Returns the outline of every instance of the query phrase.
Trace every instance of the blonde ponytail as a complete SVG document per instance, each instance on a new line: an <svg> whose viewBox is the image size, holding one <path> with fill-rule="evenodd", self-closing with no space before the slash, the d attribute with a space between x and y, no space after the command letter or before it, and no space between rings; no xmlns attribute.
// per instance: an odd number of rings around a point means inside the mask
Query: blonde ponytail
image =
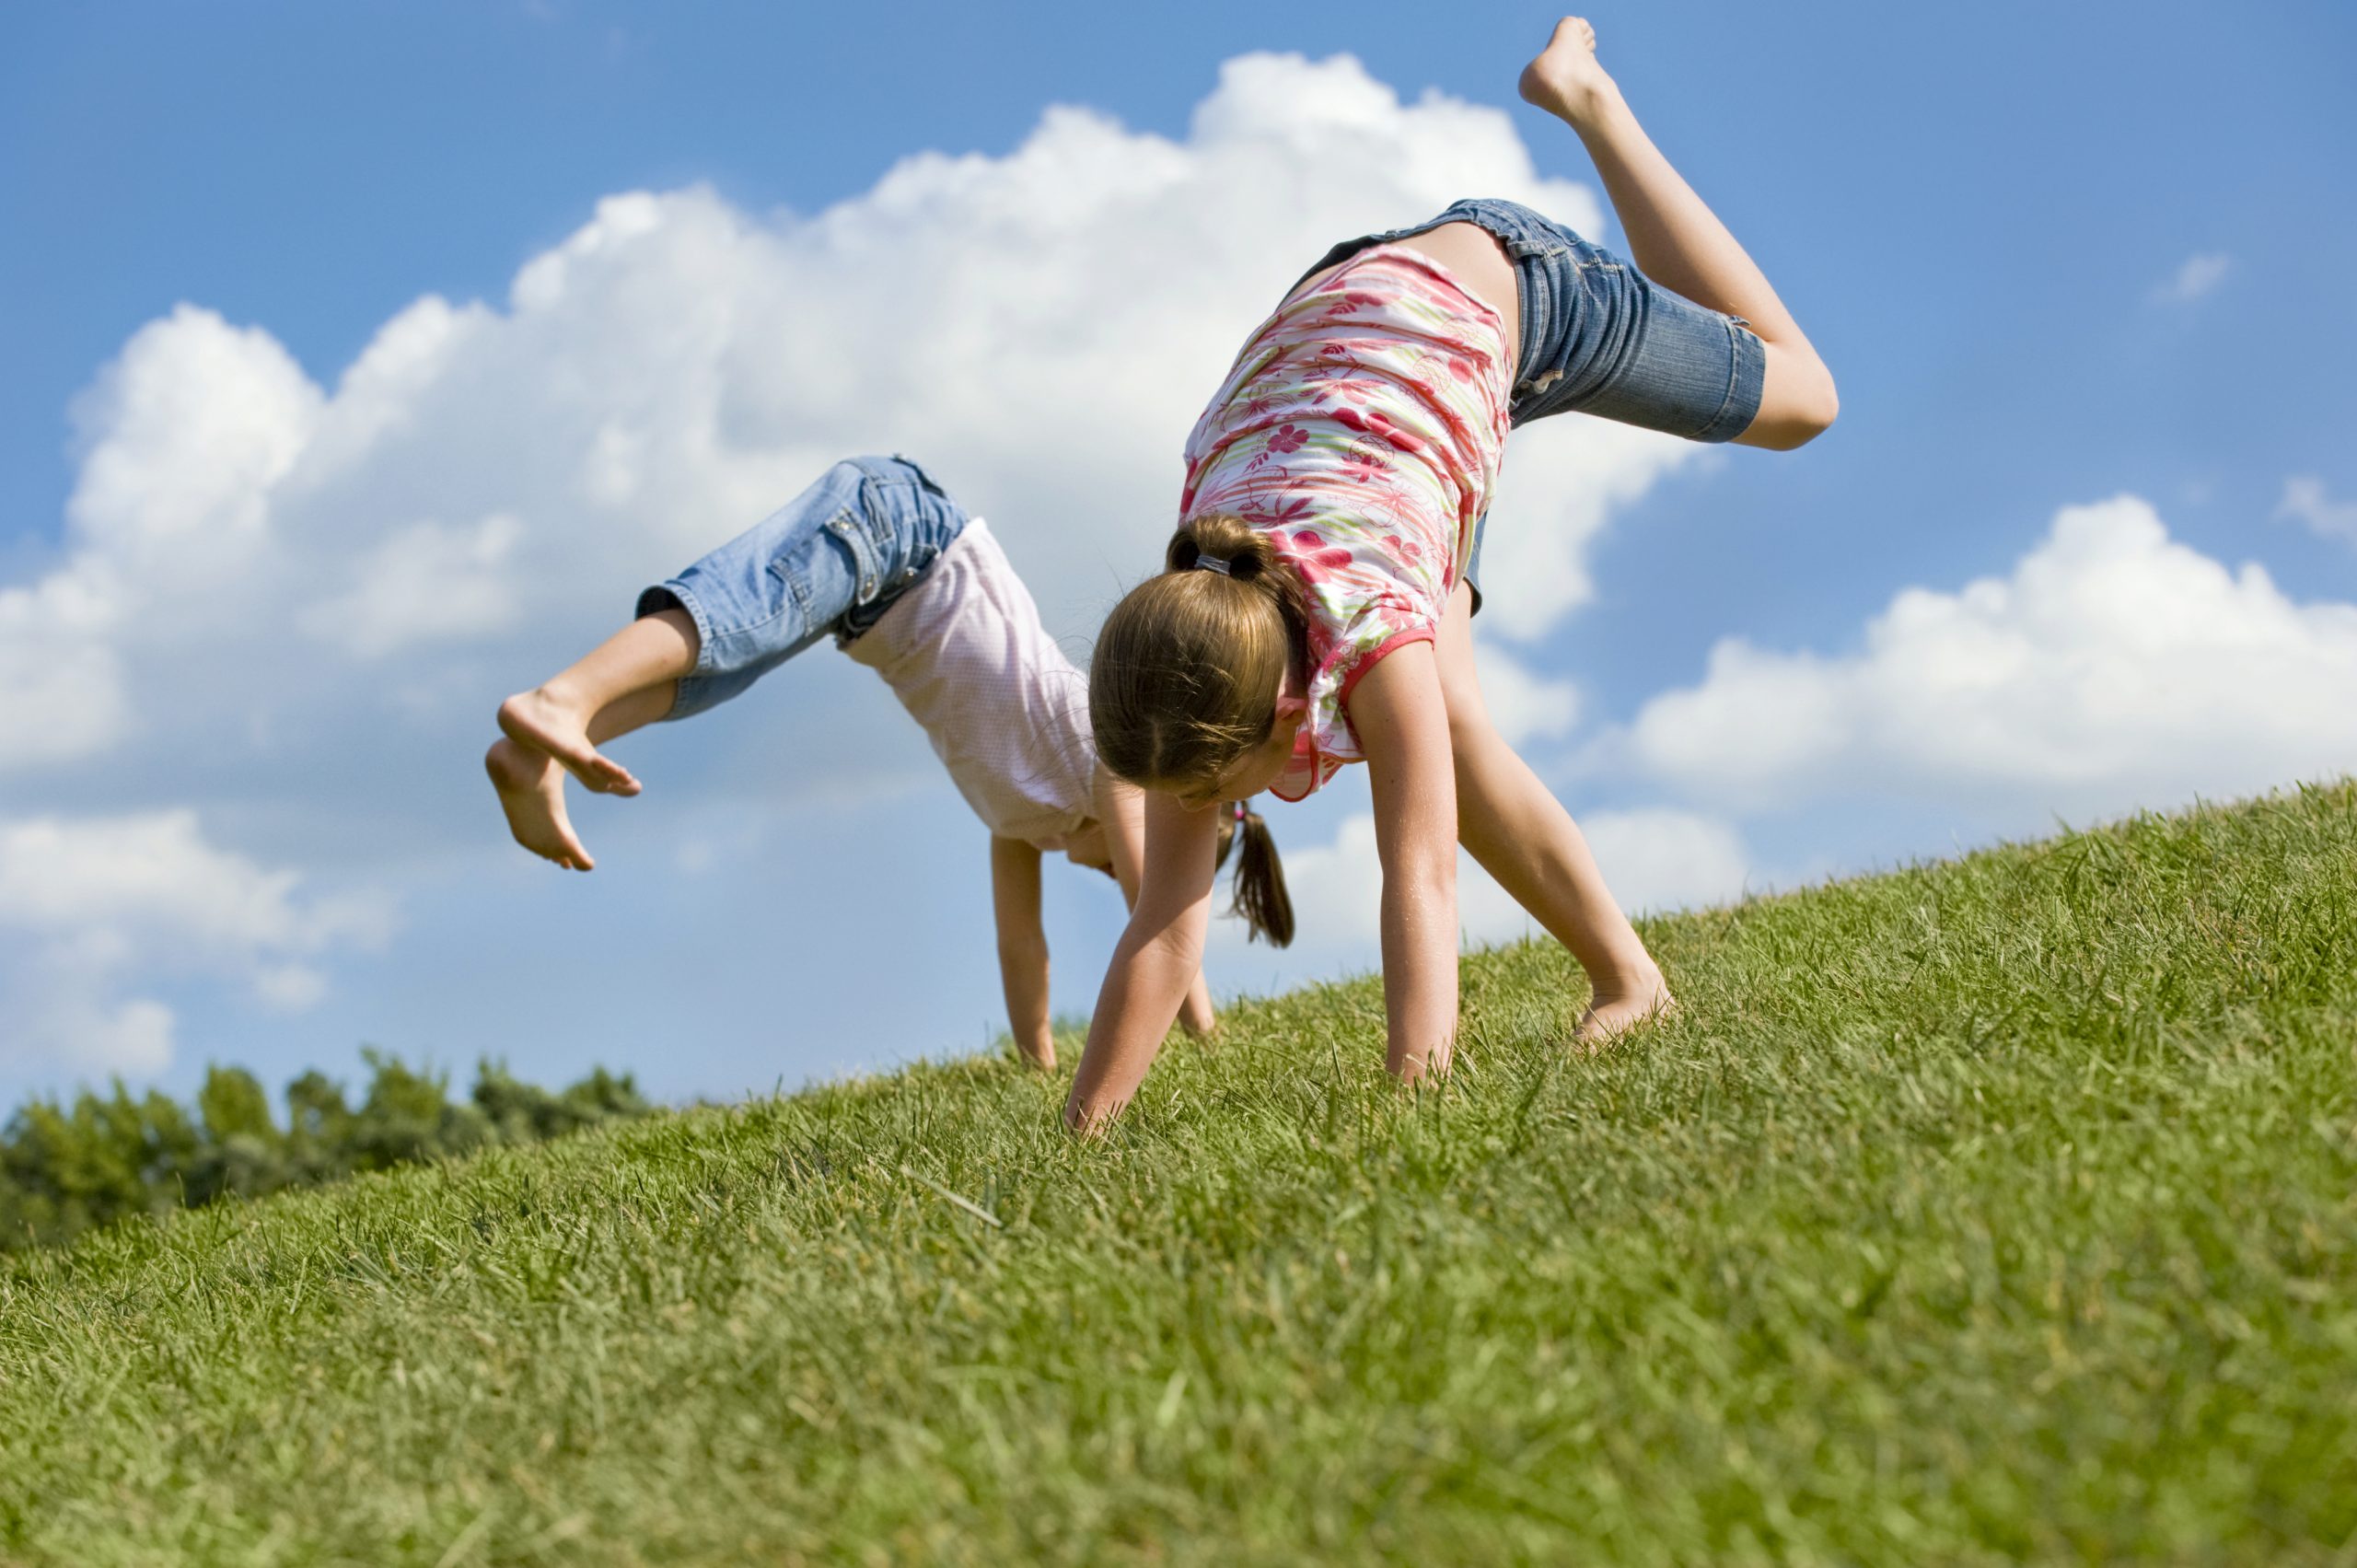
<svg viewBox="0 0 2357 1568"><path fill-rule="evenodd" d="M1280 948L1289 946L1295 933L1294 913L1273 838L1263 818L1245 802L1237 802L1222 819L1215 865L1224 869L1232 851L1237 851L1232 912L1247 921L1248 935Z"/></svg>

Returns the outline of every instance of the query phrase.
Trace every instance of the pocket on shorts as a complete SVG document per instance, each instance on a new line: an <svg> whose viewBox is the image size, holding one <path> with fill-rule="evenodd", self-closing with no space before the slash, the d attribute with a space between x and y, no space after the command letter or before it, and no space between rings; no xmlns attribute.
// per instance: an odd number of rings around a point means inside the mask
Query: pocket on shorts
<svg viewBox="0 0 2357 1568"><path fill-rule="evenodd" d="M941 548L932 499L913 479L870 473L861 485L862 504L852 519L850 543L863 560L862 606L871 603L880 595L895 594L910 586L938 555ZM867 582L871 562L874 582L872 592Z"/></svg>
<svg viewBox="0 0 2357 1568"><path fill-rule="evenodd" d="M920 471L903 460L890 463L862 462L865 474L860 488L861 503L846 524L845 544L861 563L861 583L854 606L843 618L842 632L853 638L873 626L900 596L917 585L963 528L968 517L960 507Z"/></svg>

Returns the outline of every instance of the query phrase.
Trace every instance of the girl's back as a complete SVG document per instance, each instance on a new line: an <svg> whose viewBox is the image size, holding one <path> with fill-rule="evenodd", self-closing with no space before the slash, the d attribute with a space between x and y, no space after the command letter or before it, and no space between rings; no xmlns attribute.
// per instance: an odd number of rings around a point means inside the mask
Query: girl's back
<svg viewBox="0 0 2357 1568"><path fill-rule="evenodd" d="M911 588L845 651L852 658L875 669L922 727L967 802L993 833L1053 851L1096 813L1091 796L1096 755L1088 726L1086 678L1074 666L1042 626L1035 603L984 521L969 521Z"/></svg>
<svg viewBox="0 0 2357 1568"><path fill-rule="evenodd" d="M1189 439L1181 516L1234 515L1262 534L1302 582L1309 615L1308 716L1293 767L1273 790L1295 800L1361 754L1342 708L1356 673L1405 642L1432 637L1494 487L1509 421L1510 375L1503 317L1434 258L1400 245L1365 250L1293 293L1253 333Z"/></svg>

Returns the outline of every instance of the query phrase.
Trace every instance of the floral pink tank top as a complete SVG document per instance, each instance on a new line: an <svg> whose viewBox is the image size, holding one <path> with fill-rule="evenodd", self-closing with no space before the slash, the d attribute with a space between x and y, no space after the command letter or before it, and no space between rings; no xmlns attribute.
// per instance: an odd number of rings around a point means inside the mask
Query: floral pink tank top
<svg viewBox="0 0 2357 1568"><path fill-rule="evenodd" d="M1495 485L1509 421L1510 373L1500 316L1430 257L1396 246L1373 247L1288 299L1252 334L1188 440L1181 517L1230 512L1261 532L1304 583L1310 610L1307 714L1288 768L1271 793L1296 801L1326 783L1343 763L1364 760L1345 708L1354 683L1393 649L1433 637Z"/></svg>

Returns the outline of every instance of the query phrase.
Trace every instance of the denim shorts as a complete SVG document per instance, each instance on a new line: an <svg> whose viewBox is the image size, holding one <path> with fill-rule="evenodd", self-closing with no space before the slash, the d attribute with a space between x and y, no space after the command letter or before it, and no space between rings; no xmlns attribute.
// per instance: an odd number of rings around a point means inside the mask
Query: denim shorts
<svg viewBox="0 0 2357 1568"><path fill-rule="evenodd" d="M844 646L873 627L896 600L916 584L969 521L968 514L918 466L900 458L861 457L837 463L819 480L763 521L639 597L639 617L679 608L693 620L700 640L696 668L679 683L669 719L689 716L737 696L765 673L830 633Z"/></svg>
<svg viewBox="0 0 2357 1568"><path fill-rule="evenodd" d="M1519 302L1519 354L1509 411L1513 426L1574 410L1708 443L1730 440L1748 427L1759 407L1764 381L1764 347L1744 319L1701 307L1644 277L1633 265L1527 206L1495 198L1459 201L1429 221L1337 244L1303 276L1324 270L1373 245L1393 242L1454 222L1472 222L1496 237L1515 264ZM1478 521L1467 579L1475 585L1485 516Z"/></svg>

